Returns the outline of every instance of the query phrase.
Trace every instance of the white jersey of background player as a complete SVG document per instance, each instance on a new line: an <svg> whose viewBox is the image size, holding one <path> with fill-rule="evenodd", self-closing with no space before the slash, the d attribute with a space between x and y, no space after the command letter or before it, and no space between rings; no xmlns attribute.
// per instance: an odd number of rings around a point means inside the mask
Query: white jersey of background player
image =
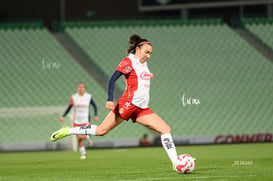
<svg viewBox="0 0 273 181"><path fill-rule="evenodd" d="M84 83L78 83L77 86L77 93L73 94L70 99L69 105L63 115L60 119L61 123L63 121L64 117L68 114L72 107L74 107L73 123L73 127L84 126L89 125L91 121L90 120L90 115L89 106L92 105L94 109L94 113L95 115L94 120L98 122L97 111L97 107L93 98L91 94L85 92L85 87ZM92 143L90 138L89 135L85 136L86 135L77 135L77 138L79 150L81 154L81 159L85 159L86 157L86 150L84 145L83 140L87 139L90 147Z"/></svg>
<svg viewBox="0 0 273 181"><path fill-rule="evenodd" d="M89 110L89 106L91 102L92 97L91 94L85 92L83 95L79 95L79 93L76 93L71 96L69 104L70 106L74 106L74 110L73 123L74 127L77 125L81 126L89 124L90 120Z"/></svg>

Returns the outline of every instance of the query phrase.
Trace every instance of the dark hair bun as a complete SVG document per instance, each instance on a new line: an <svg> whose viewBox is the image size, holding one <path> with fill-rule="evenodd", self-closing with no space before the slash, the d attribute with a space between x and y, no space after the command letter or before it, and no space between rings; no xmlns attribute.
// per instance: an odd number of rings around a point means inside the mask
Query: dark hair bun
<svg viewBox="0 0 273 181"><path fill-rule="evenodd" d="M138 35L134 34L130 36L129 40L129 44L135 46L137 45L135 44L138 44L141 40L142 38Z"/></svg>
<svg viewBox="0 0 273 181"><path fill-rule="evenodd" d="M131 53L135 54L136 48L138 45L140 46L144 45L139 43L143 42L147 42L149 40L143 39L139 36L140 35L134 34L130 36L129 41L129 48L127 50L127 56L130 52Z"/></svg>

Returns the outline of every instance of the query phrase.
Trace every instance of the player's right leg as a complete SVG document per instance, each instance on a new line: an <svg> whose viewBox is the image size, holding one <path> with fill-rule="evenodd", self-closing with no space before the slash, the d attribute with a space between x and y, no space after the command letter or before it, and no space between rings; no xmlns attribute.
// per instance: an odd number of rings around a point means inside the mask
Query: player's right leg
<svg viewBox="0 0 273 181"><path fill-rule="evenodd" d="M81 155L80 159L86 159L86 151L85 146L83 142L83 140L87 139L86 138L86 135L76 135L78 143L79 151Z"/></svg>
<svg viewBox="0 0 273 181"><path fill-rule="evenodd" d="M166 152L173 166L176 161L177 157L177 155L176 148L172 138L171 131L171 129L166 122L163 121L157 114L153 113L151 114L145 115L137 118L136 121L137 122L140 124L141 124L160 133L161 135L161 137L162 145Z"/></svg>
<svg viewBox="0 0 273 181"><path fill-rule="evenodd" d="M93 135L102 136L104 135L121 123L124 120L111 111L105 119L99 126L93 125L91 125L76 127L73 128L67 127L62 128L54 132L51 136L51 141L53 142L57 140L65 137L71 135Z"/></svg>
<svg viewBox="0 0 273 181"><path fill-rule="evenodd" d="M176 149L171 133L171 129L165 121L156 114L154 113L152 114L150 114L142 116L136 119L136 123L137 122L143 125L160 133L161 135L161 139L162 145L169 157L170 161L171 161L173 166L174 166L175 161L176 163L177 155ZM195 162L195 160L197 159L193 158Z"/></svg>

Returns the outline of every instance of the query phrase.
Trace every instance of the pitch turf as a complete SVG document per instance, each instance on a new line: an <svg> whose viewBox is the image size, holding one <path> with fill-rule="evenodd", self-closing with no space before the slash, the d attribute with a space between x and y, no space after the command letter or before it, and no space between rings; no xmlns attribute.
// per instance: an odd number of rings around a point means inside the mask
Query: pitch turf
<svg viewBox="0 0 273 181"><path fill-rule="evenodd" d="M260 143L258 144L243 144L223 145L183 146L177 147L178 154L187 153L197 158L195 171L191 174L184 175L178 174L173 170L171 165L163 148L159 147L147 148L111 149L94 149L88 150L88 159L84 160L79 160L79 153L70 151L48 152L0 153L0 180L17 180L35 181L39 180L43 181L50 180L59 181L64 180L68 181L83 180L127 181L149 181L162 180L166 181L173 180L263 180L273 180L273 143Z"/></svg>

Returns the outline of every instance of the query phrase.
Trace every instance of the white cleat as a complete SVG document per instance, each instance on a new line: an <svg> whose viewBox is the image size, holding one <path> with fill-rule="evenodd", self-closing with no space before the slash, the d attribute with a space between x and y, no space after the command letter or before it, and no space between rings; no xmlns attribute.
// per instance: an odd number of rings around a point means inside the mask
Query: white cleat
<svg viewBox="0 0 273 181"><path fill-rule="evenodd" d="M82 160L86 159L88 157L85 155L83 155L79 158Z"/></svg>

